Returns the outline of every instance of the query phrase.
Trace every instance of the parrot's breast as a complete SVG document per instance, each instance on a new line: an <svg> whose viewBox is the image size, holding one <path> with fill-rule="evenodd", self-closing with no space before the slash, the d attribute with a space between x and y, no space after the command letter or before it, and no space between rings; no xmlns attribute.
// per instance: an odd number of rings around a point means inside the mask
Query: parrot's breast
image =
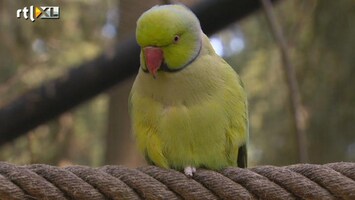
<svg viewBox="0 0 355 200"><path fill-rule="evenodd" d="M209 49L202 49L201 55L195 61L185 68L175 73L159 71L155 79L150 75L140 70L131 92L131 106L132 127L137 139L138 146L153 163L159 166L169 168L182 169L187 166L206 167L210 169L219 169L223 167L236 165L239 147L247 141L247 114L246 97L238 76L233 69Z"/></svg>

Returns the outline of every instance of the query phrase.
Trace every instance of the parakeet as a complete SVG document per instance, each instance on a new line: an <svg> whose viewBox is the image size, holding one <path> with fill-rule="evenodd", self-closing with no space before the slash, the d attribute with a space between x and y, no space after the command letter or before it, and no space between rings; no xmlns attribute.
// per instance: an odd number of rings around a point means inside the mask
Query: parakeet
<svg viewBox="0 0 355 200"><path fill-rule="evenodd" d="M138 147L144 154L148 162L163 168L170 168L184 171L186 175L191 176L199 167L215 170L219 170L228 166L246 167L247 163L246 146L248 138L248 118L246 94L241 81L239 77L229 64L216 54L207 36L202 32L199 20L188 8L182 5L163 5L153 7L141 15L137 22L136 35L137 42L141 48L140 61L140 68L131 90L129 101L133 132L136 137Z"/></svg>

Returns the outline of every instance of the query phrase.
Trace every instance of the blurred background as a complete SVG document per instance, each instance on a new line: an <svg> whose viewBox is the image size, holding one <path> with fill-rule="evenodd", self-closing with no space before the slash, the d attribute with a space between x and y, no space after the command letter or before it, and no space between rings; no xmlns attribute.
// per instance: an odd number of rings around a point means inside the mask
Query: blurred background
<svg viewBox="0 0 355 200"><path fill-rule="evenodd" d="M136 19L146 10L163 1L153 0L105 0L60 0L35 1L29 0L0 0L0 109L11 102L25 92L55 78L62 76L66 71L103 53L110 54L115 46L130 36L134 35ZM288 46L287 51L295 69L302 101L302 114L306 143L301 146L308 154L307 163L324 163L340 161L355 161L355 2L351 0L334 1L330 0L281 0L276 5L274 10L278 24L282 27ZM242 77L248 95L250 118L249 166L270 164L277 165L286 165L300 162L296 130L289 98L289 93L279 47L275 41L264 11L260 10L209 37L217 53L226 59ZM42 163L60 166L74 164L97 166L108 164L120 164L132 167L144 165L144 161L134 145L134 139L130 132L130 123L127 104L129 92L135 76L133 76L75 108L46 123L41 125L14 141L0 146L0 160L19 164ZM59 5L61 10L61 18L57 20L45 20L33 22L16 18L16 10L31 5ZM180 2L190 6L205 0L180 0Z"/></svg>

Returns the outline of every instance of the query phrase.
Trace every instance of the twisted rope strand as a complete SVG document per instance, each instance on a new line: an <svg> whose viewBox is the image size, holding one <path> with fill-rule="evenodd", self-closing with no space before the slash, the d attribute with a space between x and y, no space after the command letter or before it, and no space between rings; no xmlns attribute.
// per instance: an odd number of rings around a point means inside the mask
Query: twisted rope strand
<svg viewBox="0 0 355 200"><path fill-rule="evenodd" d="M272 181L281 186L289 192L302 199L319 200L327 200L336 199L324 188L323 188L303 175L286 168L281 167L269 166L262 166L257 168L251 169L253 171L267 178Z"/></svg>
<svg viewBox="0 0 355 200"><path fill-rule="evenodd" d="M260 199L273 199L277 200L296 199L296 197L291 193L290 193L280 186L266 178L252 171L247 169L235 168L228 168L224 170L223 169L222 174L228 177L234 181L246 187L246 189L252 193Z"/></svg>
<svg viewBox="0 0 355 200"><path fill-rule="evenodd" d="M85 166L72 166L68 167L63 168L73 173L80 178L99 190L104 196L114 200L128 199L133 200L140 199L137 193L124 182L108 174L101 170L95 169Z"/></svg>
<svg viewBox="0 0 355 200"><path fill-rule="evenodd" d="M227 168L218 172L199 168L192 178L186 177L183 173L169 169L163 169L153 166L147 166L136 169L131 169L121 166L105 166L98 168L92 168L85 166L71 166L63 168L40 164L20 166L0 161L0 200L29 200L38 199L42 200L87 199L97 200L106 199L225 199L324 199L355 199L355 163L341 162L322 165L300 164L282 167L268 166L261 166L249 169L233 168Z"/></svg>
<svg viewBox="0 0 355 200"><path fill-rule="evenodd" d="M214 199L218 198L211 192L202 185L193 179L189 178L184 174L174 170L161 169L153 166L143 167L138 169L146 174L147 174L159 181L177 194L179 194L182 198L187 199L198 199L203 196L206 200L210 199Z"/></svg>
<svg viewBox="0 0 355 200"><path fill-rule="evenodd" d="M325 165L327 166L349 178L355 181L355 163L352 163L341 162L337 163L330 163Z"/></svg>
<svg viewBox="0 0 355 200"><path fill-rule="evenodd" d="M93 187L82 179L69 171L58 167L40 164L35 164L33 165L24 166L28 169L36 173L40 176L44 178L51 183L60 190L68 197L79 200L86 200L91 198L99 200L104 200L105 198L97 189Z"/></svg>
<svg viewBox="0 0 355 200"><path fill-rule="evenodd" d="M26 198L30 197L36 199L54 199L63 200L67 199L64 195L59 189L42 177L24 166L24 167L2 162L0 165L0 170L1 174L14 184L18 186L22 190L26 197ZM0 191L0 194L6 193L6 191ZM15 194L18 195L20 194Z"/></svg>
<svg viewBox="0 0 355 200"><path fill-rule="evenodd" d="M4 199L14 200L18 200L25 199L25 194L20 188L5 177L1 175L0 176L0 197Z"/></svg>
<svg viewBox="0 0 355 200"><path fill-rule="evenodd" d="M194 179L198 180L201 183L207 188L215 193L219 198L224 199L258 199L244 187L238 183L235 182L229 178L224 176L221 174L214 171L200 169L194 176Z"/></svg>
<svg viewBox="0 0 355 200"><path fill-rule="evenodd" d="M154 200L163 199L170 199L174 200L176 199L180 199L176 194L168 189L167 186L146 174L145 174L140 171L135 169L131 169L121 166L106 166L100 169L111 175L122 180L123 181L132 188L139 194L142 199Z"/></svg>
<svg viewBox="0 0 355 200"><path fill-rule="evenodd" d="M298 173L300 173L307 177L311 180L317 183L328 190L330 192L336 197L339 198L353 200L355 199L355 182L351 179L345 176L329 167L325 165L319 165L304 164L300 165L293 165L286 167Z"/></svg>

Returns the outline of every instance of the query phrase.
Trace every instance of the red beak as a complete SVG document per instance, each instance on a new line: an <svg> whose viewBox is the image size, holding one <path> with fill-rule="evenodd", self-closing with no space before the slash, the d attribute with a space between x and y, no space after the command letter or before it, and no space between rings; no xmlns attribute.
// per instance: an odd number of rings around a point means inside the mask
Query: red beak
<svg viewBox="0 0 355 200"><path fill-rule="evenodd" d="M143 48L143 50L144 55L146 64L149 71L153 76L155 79L158 70L160 67L163 61L163 52L161 48L157 47L147 47Z"/></svg>

